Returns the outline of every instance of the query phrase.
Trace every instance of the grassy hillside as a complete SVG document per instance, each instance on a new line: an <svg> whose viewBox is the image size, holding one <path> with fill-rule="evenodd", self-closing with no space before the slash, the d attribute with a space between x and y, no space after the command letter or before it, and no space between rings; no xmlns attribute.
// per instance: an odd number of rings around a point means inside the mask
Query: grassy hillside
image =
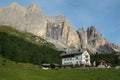
<svg viewBox="0 0 120 80"><path fill-rule="evenodd" d="M44 70L40 69L40 66L36 65L32 65L35 64L40 64L44 62L52 63L53 62L60 63L61 61L60 57L59 59L59 55L61 52L56 50L53 44L47 42L39 37L29 33L23 32L18 31L10 27L6 26L1 26L0 29L0 80L120 80L120 70L118 69L81 69L62 69L56 70L52 69L48 70ZM34 63L33 64L29 64L32 63ZM25 63L20 63L23 62Z"/></svg>
<svg viewBox="0 0 120 80"><path fill-rule="evenodd" d="M16 65L16 62L8 60L4 58L1 58L0 56L0 80L120 80L120 76L119 78L120 73L120 69L92 69L84 68L76 69L78 68L70 69L62 69L56 70L52 69L48 70L43 70L41 69L37 66L27 63L17 63ZM5 60L5 65L3 65L3 64Z"/></svg>
<svg viewBox="0 0 120 80"><path fill-rule="evenodd" d="M28 63L16 63L15 61L11 61L5 58L2 58L0 55L0 69L39 69L41 67L39 66Z"/></svg>
<svg viewBox="0 0 120 80"><path fill-rule="evenodd" d="M29 63L37 64L39 65L43 63L61 63L61 58L60 60L59 56L61 53L61 51L57 51L53 44L49 43L43 39L30 33L25 32L21 32L8 26L0 26L0 54L4 57L11 60L16 61L16 63L20 62Z"/></svg>
<svg viewBox="0 0 120 80"><path fill-rule="evenodd" d="M91 70L85 69L68 69L52 70L42 70L38 69L40 70L34 69L12 69L0 68L0 80L120 80L119 74L120 76L120 70L110 69L89 69Z"/></svg>

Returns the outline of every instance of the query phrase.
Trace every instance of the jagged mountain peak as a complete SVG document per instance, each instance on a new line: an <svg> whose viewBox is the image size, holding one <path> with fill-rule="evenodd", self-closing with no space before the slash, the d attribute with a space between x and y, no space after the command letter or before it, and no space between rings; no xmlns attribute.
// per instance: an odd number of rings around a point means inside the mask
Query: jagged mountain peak
<svg viewBox="0 0 120 80"><path fill-rule="evenodd" d="M29 5L29 6L34 7L40 8L36 5L38 4L32 3L30 4Z"/></svg>
<svg viewBox="0 0 120 80"><path fill-rule="evenodd" d="M87 29L88 34L90 34L91 35L96 33L97 32L95 26L89 26Z"/></svg>
<svg viewBox="0 0 120 80"><path fill-rule="evenodd" d="M53 43L58 46L58 48L81 49L87 48L93 51L93 52L96 51L96 52L98 51L107 52L105 51L111 52L110 49L114 49L118 51L120 51L120 50L119 46L114 45L104 39L100 33L96 30L95 26L89 26L85 31L83 27L78 30L77 33L76 33L72 27L72 26L69 21L64 15L50 16L45 16L44 14L38 6L34 3L31 4L27 7L23 7L21 6L17 3L13 3L9 6L4 8L0 8L0 25L8 25L12 26L17 29L23 31L29 32L34 34L40 36L48 41ZM109 44L111 45L106 45Z"/></svg>
<svg viewBox="0 0 120 80"><path fill-rule="evenodd" d="M103 36L98 32L97 31L95 27L96 26L89 26L87 29L87 34L88 38L92 38L101 37Z"/></svg>
<svg viewBox="0 0 120 80"><path fill-rule="evenodd" d="M114 53L117 51L115 50L120 51L120 48L117 46L113 44L112 44L106 40L104 38L96 29L95 26L90 26L86 29L88 30L86 31L82 28L80 28L77 32L79 36L80 40L80 44L79 48L82 49L87 48L91 50L91 51L95 53L95 52L102 53Z"/></svg>
<svg viewBox="0 0 120 80"><path fill-rule="evenodd" d="M22 10L23 12L25 8L17 3L15 2L12 3L8 6L3 9L7 10L5 11L10 13L14 13L19 12L17 13L18 15L20 10L20 13Z"/></svg>
<svg viewBox="0 0 120 80"><path fill-rule="evenodd" d="M40 9L35 3L31 3L28 7L28 9L32 12L39 12L40 10Z"/></svg>
<svg viewBox="0 0 120 80"><path fill-rule="evenodd" d="M20 5L18 3L14 2L12 3L7 7L13 8L20 7Z"/></svg>
<svg viewBox="0 0 120 80"><path fill-rule="evenodd" d="M87 29L87 30L96 31L96 30L95 26L91 25L93 26L89 26Z"/></svg>

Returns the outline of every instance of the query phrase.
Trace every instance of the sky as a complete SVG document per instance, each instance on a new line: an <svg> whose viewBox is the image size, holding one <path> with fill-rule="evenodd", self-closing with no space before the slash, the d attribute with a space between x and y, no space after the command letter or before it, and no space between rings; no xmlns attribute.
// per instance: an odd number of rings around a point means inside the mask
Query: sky
<svg viewBox="0 0 120 80"><path fill-rule="evenodd" d="M95 26L97 31L102 34L103 37L107 40L120 46L120 0L0 0L0 7L3 7L8 5L12 3L12 2L16 2L21 5L23 6L27 6L32 3L34 3L38 5L40 9L44 12L44 14L48 16L61 15L61 14L66 16L69 20L71 24L73 27L73 29L77 30L82 27L84 27L86 30L89 26L93 25Z"/></svg>

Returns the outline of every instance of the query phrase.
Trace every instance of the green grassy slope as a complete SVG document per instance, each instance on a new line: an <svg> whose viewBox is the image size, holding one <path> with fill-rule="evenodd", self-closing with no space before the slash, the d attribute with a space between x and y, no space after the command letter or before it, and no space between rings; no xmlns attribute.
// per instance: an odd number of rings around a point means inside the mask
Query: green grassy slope
<svg viewBox="0 0 120 80"><path fill-rule="evenodd" d="M120 76L120 70L110 69L89 69L91 70L85 69L68 69L52 70L44 70L28 69L30 70L22 69L23 70L19 69L12 69L0 68L0 80L120 80L119 74Z"/></svg>
<svg viewBox="0 0 120 80"><path fill-rule="evenodd" d="M28 63L17 63L14 61L9 60L0 56L0 69L40 69L40 66L35 65ZM0 71L0 73L1 73L1 72Z"/></svg>
<svg viewBox="0 0 120 80"><path fill-rule="evenodd" d="M51 43L49 43L40 38L33 35L29 33L20 32L10 27L5 26L7 27L2 26L1 28L0 26L0 80L120 80L120 70L118 69L86 69L62 69L56 70L52 69L48 70L43 70L39 68L41 67L28 63L19 63L21 62L26 62L30 60L31 63L35 62L40 63L43 61L44 62L51 62L55 61L59 62L58 57L54 57L57 56L59 56L59 54ZM8 59L12 59L14 60L12 61L8 60ZM16 60L22 60L18 62ZM22 54L22 57L18 57L21 56ZM17 56L18 54L20 56ZM5 58L2 57L7 57ZM25 61L23 60L26 59ZM4 52L4 56L3 54ZM16 54L17 52L17 55ZM30 57L27 57L28 56ZM61 62L61 59L60 60Z"/></svg>
<svg viewBox="0 0 120 80"><path fill-rule="evenodd" d="M4 57L11 60L16 61L18 64L18 62L31 63L39 65L43 63L61 63L61 58L60 60L59 56L61 53L61 51L58 51L53 44L50 43L46 41L38 36L36 36L30 33L25 32L21 32L8 26L0 26L0 54Z"/></svg>
<svg viewBox="0 0 120 80"><path fill-rule="evenodd" d="M71 69L64 69L54 70L56 69L44 70L40 69L38 66L27 63L17 63L16 65L16 62L8 60L4 58L3 59L0 55L0 80L120 80L120 69L90 69L86 68L76 69L75 68ZM5 60L5 65L3 65L3 64Z"/></svg>

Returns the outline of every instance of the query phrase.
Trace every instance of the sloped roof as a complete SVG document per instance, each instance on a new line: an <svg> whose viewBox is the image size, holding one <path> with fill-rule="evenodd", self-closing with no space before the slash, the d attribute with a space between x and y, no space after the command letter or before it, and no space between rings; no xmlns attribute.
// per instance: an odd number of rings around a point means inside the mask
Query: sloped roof
<svg viewBox="0 0 120 80"><path fill-rule="evenodd" d="M49 67L51 65L49 64L43 63L42 66L46 66Z"/></svg>
<svg viewBox="0 0 120 80"><path fill-rule="evenodd" d="M64 57L72 57L76 55L80 55L84 52L86 51L90 54L88 55L91 55L91 53L89 49L84 49L80 51L70 51L66 53L66 52L63 53L59 56Z"/></svg>
<svg viewBox="0 0 120 80"><path fill-rule="evenodd" d="M65 53L65 52L60 55L62 57L72 57L76 55L81 55L83 53L79 52L71 51L72 52Z"/></svg>

